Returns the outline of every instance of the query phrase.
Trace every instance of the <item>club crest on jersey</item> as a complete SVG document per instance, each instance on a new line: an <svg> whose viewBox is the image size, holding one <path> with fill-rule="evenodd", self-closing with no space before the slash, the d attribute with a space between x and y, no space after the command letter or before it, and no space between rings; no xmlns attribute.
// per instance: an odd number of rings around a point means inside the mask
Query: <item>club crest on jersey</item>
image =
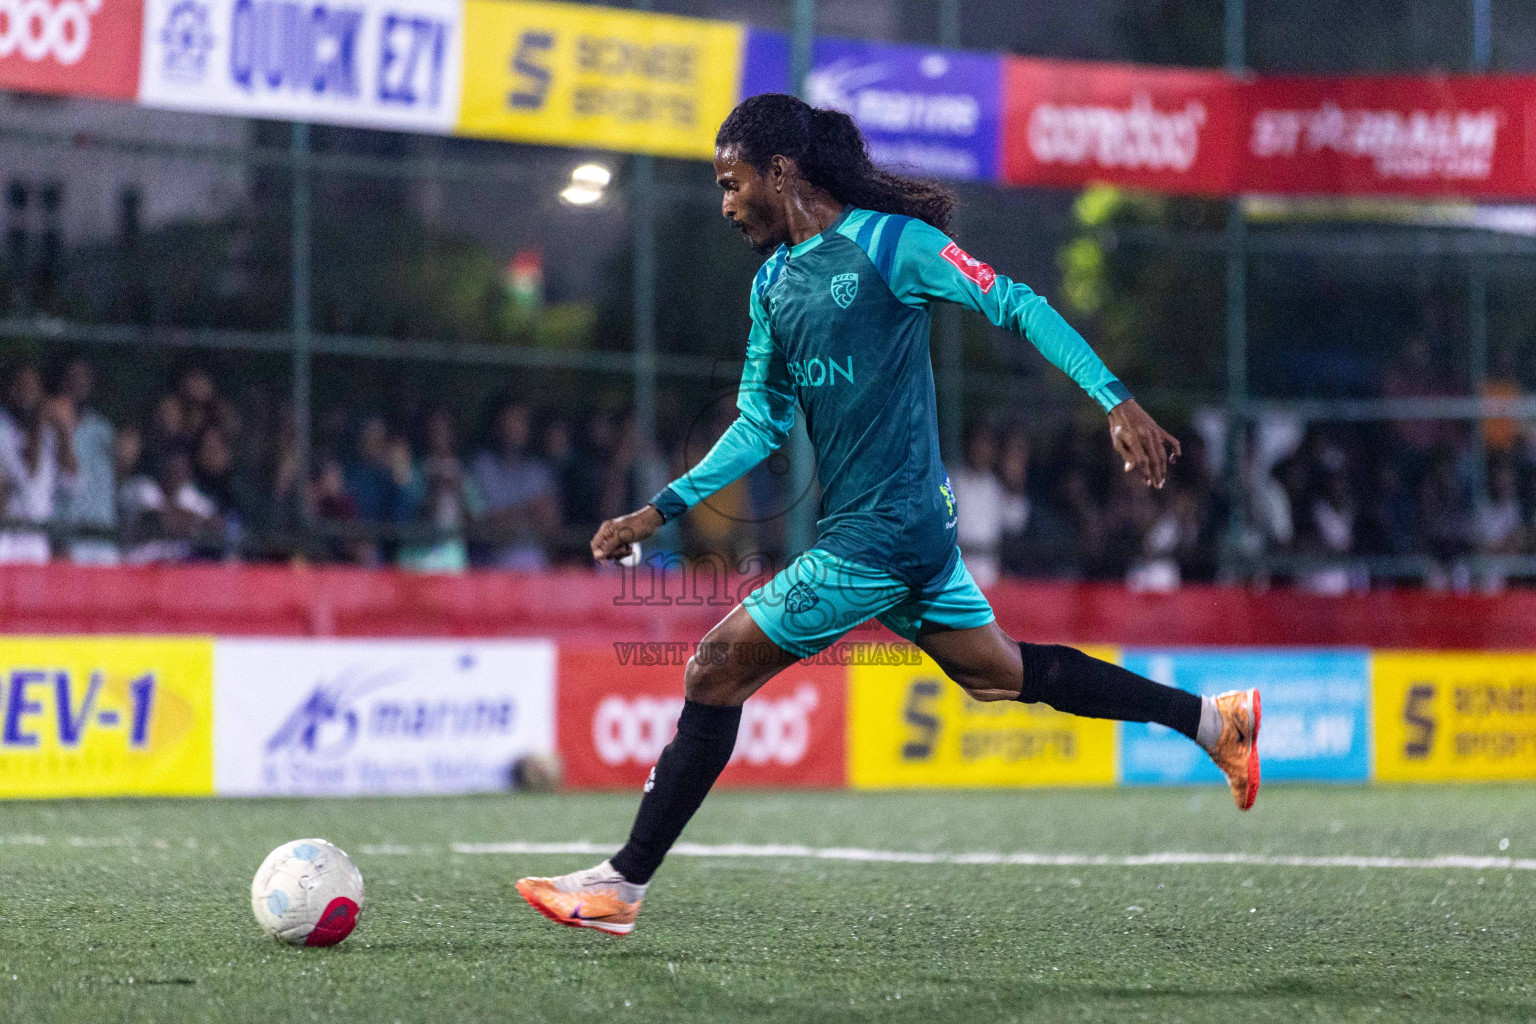
<svg viewBox="0 0 1536 1024"><path fill-rule="evenodd" d="M844 273L833 276L830 283L831 296L838 305L845 309L849 307L856 297L858 290L859 277L857 273Z"/></svg>
<svg viewBox="0 0 1536 1024"><path fill-rule="evenodd" d="M966 277L978 286L979 290L984 294L988 293L995 282L996 273L990 266L972 257L952 241L941 252L941 256L953 265Z"/></svg>
<svg viewBox="0 0 1536 1024"><path fill-rule="evenodd" d="M813 589L804 582L800 582L792 586L785 596L785 608L787 612L793 614L807 611L817 603L819 598Z"/></svg>

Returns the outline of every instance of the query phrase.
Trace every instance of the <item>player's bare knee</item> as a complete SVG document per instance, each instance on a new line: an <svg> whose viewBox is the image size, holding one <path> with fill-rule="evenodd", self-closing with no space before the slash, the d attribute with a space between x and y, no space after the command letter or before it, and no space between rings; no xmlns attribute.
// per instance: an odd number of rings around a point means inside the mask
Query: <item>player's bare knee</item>
<svg viewBox="0 0 1536 1024"><path fill-rule="evenodd" d="M740 688L735 672L729 663L712 659L702 645L689 660L685 668L685 695L688 700L698 703L713 705L726 705L740 703L737 698Z"/></svg>
<svg viewBox="0 0 1536 1024"><path fill-rule="evenodd" d="M945 667L946 674L967 692L972 699L985 702L1015 699L1019 692L1019 680L999 666L988 666L979 668Z"/></svg>
<svg viewBox="0 0 1536 1024"><path fill-rule="evenodd" d="M1017 692L1010 693L1005 689L997 687L995 680L979 676L967 676L956 680L972 699L982 702L996 701L1013 699Z"/></svg>
<svg viewBox="0 0 1536 1024"><path fill-rule="evenodd" d="M698 651L688 659L684 672L685 694L688 700L697 702L710 703L709 697L718 687L718 673Z"/></svg>

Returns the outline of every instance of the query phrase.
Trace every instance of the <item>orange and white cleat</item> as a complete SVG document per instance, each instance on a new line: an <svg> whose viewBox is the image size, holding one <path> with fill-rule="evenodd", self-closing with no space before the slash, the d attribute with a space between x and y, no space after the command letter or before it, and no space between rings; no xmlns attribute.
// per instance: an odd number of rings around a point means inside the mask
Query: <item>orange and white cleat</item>
<svg viewBox="0 0 1536 1024"><path fill-rule="evenodd" d="M1245 811L1253 807L1259 787L1261 774L1257 742L1261 719L1261 701L1258 689L1227 691L1213 698L1221 720L1221 733L1210 755L1226 777L1239 809Z"/></svg>
<svg viewBox="0 0 1536 1024"><path fill-rule="evenodd" d="M525 877L516 882L516 890L532 907L551 920L566 926L597 929L614 935L626 935L631 932L643 900L645 886L629 883L605 861L596 867L556 877Z"/></svg>

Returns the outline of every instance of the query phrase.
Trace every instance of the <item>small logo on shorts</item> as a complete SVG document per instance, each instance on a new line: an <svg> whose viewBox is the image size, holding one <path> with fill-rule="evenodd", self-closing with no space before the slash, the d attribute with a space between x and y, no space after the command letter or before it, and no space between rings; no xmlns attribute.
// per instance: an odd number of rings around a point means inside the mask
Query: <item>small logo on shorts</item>
<svg viewBox="0 0 1536 1024"><path fill-rule="evenodd" d="M858 273L843 273L834 276L831 280L830 285L831 296L838 305L845 309L849 307L856 297L859 283Z"/></svg>
<svg viewBox="0 0 1536 1024"><path fill-rule="evenodd" d="M785 607L787 612L793 614L800 613L808 610L818 602L819 597L808 584L801 582L792 586L785 597Z"/></svg>

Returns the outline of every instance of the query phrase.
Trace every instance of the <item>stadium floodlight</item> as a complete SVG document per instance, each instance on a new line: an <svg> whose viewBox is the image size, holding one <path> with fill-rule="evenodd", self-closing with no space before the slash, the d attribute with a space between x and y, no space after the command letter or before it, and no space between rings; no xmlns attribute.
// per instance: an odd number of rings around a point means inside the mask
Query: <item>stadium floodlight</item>
<svg viewBox="0 0 1536 1024"><path fill-rule="evenodd" d="M560 194L564 201L573 205L584 206L594 203L603 198L605 189L612 179L612 173L610 169L600 164L588 163L576 167L571 173L571 182Z"/></svg>
<svg viewBox="0 0 1536 1024"><path fill-rule="evenodd" d="M588 163L576 167L571 173L572 184L587 186L598 189L604 188L612 181L612 173L610 169L600 164Z"/></svg>
<svg viewBox="0 0 1536 1024"><path fill-rule="evenodd" d="M595 202L603 197L603 189L581 185L573 184L563 190L560 194L561 199L573 205L584 206Z"/></svg>

